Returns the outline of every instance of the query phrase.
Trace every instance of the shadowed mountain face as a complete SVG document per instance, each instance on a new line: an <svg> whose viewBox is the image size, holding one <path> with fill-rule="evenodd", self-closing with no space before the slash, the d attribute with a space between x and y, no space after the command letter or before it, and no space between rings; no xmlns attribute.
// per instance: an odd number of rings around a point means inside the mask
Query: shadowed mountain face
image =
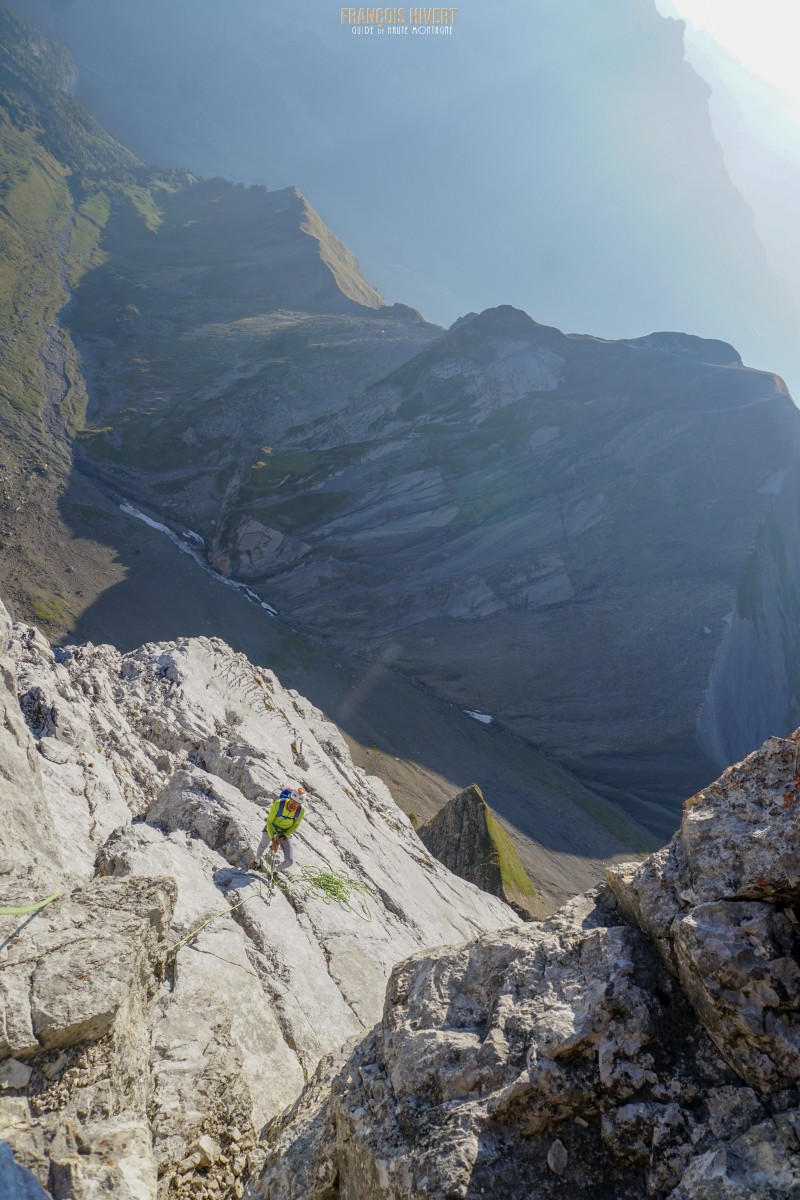
<svg viewBox="0 0 800 1200"><path fill-rule="evenodd" d="M125 640L128 611L145 639L159 635L148 622L184 620L178 585L158 588L112 498L131 500L176 531L194 530L193 556L225 577L245 582L302 630L421 680L442 700L491 715L515 736L553 756L660 836L674 827L676 802L769 734L796 724L799 648L797 412L779 379L744 367L730 344L670 332L619 343L561 333L506 305L463 318L446 334L403 305L387 306L302 196L144 168L68 99L69 61L0 8L7 47L0 75L4 111L0 152L8 171L2 233L14 243L1 296L20 368L2 375L4 585L22 610L60 635L102 608L105 637ZM129 606L96 603L125 576ZM220 624L204 594L198 619L203 633ZM78 430L78 470L71 475L70 436ZM218 575L207 587L229 594Z"/></svg>
<svg viewBox="0 0 800 1200"><path fill-rule="evenodd" d="M201 183L189 177L177 188L151 188L146 212L123 199L114 206L103 241L104 263L82 279L68 323L80 339L96 387L94 411L115 449L115 457L141 462L145 453L153 466L163 459L186 476L197 456L193 448L203 442L204 462L219 470L231 467L230 445L238 455L247 438L264 439L286 424L337 406L353 384L405 359L440 332L407 307L388 307L365 280L355 260L298 192L240 188L219 179ZM208 443L209 421L214 431L212 456ZM96 447L103 457L102 437Z"/></svg>
<svg viewBox="0 0 800 1200"><path fill-rule="evenodd" d="M353 37L327 0L273 0L169 0L71 0L14 0L20 10L65 37L78 62L77 95L144 160L276 187L296 185L315 202L385 295L414 304L433 320L448 323L465 311L505 302L546 316L558 326L622 338L669 327L734 341L747 362L792 377L798 370L795 303L770 269L749 210L732 184L710 124L708 87L685 61L682 24L659 16L652 0L569 0L507 0L463 9L452 38Z"/></svg>
<svg viewBox="0 0 800 1200"><path fill-rule="evenodd" d="M797 453L798 413L778 378L744 368L732 346L665 332L627 343L564 335L507 306L466 319L332 414L283 430L269 446L252 446L259 409L237 427L247 433L220 485L214 423L193 406L173 406L167 427L191 426L191 469L153 456L167 445L158 421L129 405L113 430L86 443L93 469L119 481L122 465L127 491L201 532L215 568L250 582L284 613L344 648L379 652L462 708L479 709L554 755L659 833L674 823L674 803L712 774L715 764L743 754L771 729L789 727L797 709L798 684L783 665L798 660L799 584L794 553L800 507ZM79 295L75 321L86 320Z"/></svg>

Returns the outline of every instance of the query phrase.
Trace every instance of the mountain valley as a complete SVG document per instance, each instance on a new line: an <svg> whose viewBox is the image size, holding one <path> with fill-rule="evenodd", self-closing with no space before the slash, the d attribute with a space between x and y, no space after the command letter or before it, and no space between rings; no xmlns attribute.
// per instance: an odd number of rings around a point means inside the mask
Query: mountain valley
<svg viewBox="0 0 800 1200"><path fill-rule="evenodd" d="M612 834L642 849L671 833L681 799L773 732L786 732L797 720L799 683L784 665L798 660L799 584L789 547L797 542L797 411L779 378L747 368L728 344L668 332L623 342L561 333L506 305L466 316L445 332L404 305L386 305L347 250L294 188L275 192L145 168L68 98L74 71L67 56L5 9L3 84L7 116L6 236L27 249L6 293L13 352L24 365L5 376L4 522L0 585L19 615L45 623L54 638L72 633L132 647L143 639L214 631L261 659L268 644L296 674L310 658L333 663L326 684L295 678L334 709L338 663L422 684L459 725L465 709L486 714L521 747L536 780L558 768ZM192 543L196 557L224 578L197 607L195 566L119 511L123 501ZM525 802L507 777L489 801L516 824ZM428 782L439 803L479 776ZM258 603L277 609L283 627L266 635ZM225 594L224 579L248 586L257 607ZM420 737L411 758L437 774L436 752L427 762ZM392 738L384 721L358 753ZM174 617L194 611L192 627L180 630ZM427 737L440 745L443 726L433 721ZM51 197L49 209L30 205L32 195ZM33 319L27 293L39 297L40 317ZM421 807L401 788L408 812Z"/></svg>
<svg viewBox="0 0 800 1200"><path fill-rule="evenodd" d="M800 416L781 377L749 367L729 342L668 330L620 340L564 332L505 302L464 314L447 329L384 297L297 187L270 189L143 163L75 100L79 72L69 52L0 4L0 1198L21 1200L617 1200L797 1200L800 1181L800 729ZM292 867L277 871L264 820L286 788L303 792ZM651 8L614 0L643 36Z"/></svg>

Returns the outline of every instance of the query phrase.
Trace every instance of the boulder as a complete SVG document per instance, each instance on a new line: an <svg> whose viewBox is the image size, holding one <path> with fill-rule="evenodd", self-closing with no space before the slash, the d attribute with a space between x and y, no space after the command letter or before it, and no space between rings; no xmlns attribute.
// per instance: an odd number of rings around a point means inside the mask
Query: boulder
<svg viewBox="0 0 800 1200"><path fill-rule="evenodd" d="M786 739L770 738L760 749L726 771L718 781L686 801L681 826L669 846L640 865L608 870L609 883L625 916L654 937L663 961L679 979L695 1010L723 1056L744 1080L766 1094L796 1085L800 1074L800 947L796 909L800 898L800 776L798 769L800 732Z"/></svg>
<svg viewBox="0 0 800 1200"><path fill-rule="evenodd" d="M174 906L175 888L170 879L99 879L71 888L5 942L0 994L0 1086L23 1093L19 1100L0 1100L0 1132L20 1163L56 1196L87 1200L105 1191L123 1200L140 1200L155 1195L157 1173L148 1119L149 1061L147 1018L150 1000L163 973L166 935ZM0 934L7 933L8 918L1 918ZM8 1197L27 1194L8 1190ZM7 1056L17 1052L23 1061Z"/></svg>

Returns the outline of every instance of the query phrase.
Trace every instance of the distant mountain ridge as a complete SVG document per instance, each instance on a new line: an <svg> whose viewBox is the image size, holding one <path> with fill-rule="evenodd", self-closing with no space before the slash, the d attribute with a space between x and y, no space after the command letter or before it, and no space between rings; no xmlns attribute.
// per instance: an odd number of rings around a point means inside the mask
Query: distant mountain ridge
<svg viewBox="0 0 800 1200"><path fill-rule="evenodd" d="M666 333L628 344L564 335L503 306L481 314L436 340L341 411L292 431L229 492L213 534L212 562L265 587L275 604L342 645L393 646L394 661L460 706L486 712L550 751L660 831L674 819L663 803L794 718L799 689L782 664L796 661L800 610L795 545L798 505L798 413L779 378L743 368L730 346ZM343 600L349 615L345 626L337 618Z"/></svg>
<svg viewBox="0 0 800 1200"><path fill-rule="evenodd" d="M4 9L5 31L22 71L7 76L7 162L15 164L4 220L22 251L9 258L17 301L5 309L22 369L7 375L3 581L15 603L57 635L74 626L108 588L136 568L140 546L119 525L123 498L178 533L189 529L197 552L217 571L240 581L299 628L337 648L401 670L459 709L480 710L530 747L542 749L661 838L673 829L679 800L768 735L796 724L800 683L791 665L800 655L797 411L778 377L746 368L730 344L673 332L620 341L563 333L506 304L469 316L444 332L404 305L385 306L348 252L295 189L274 192L143 167L66 97L61 64L32 91L23 81L35 34ZM32 183L57 206L25 209ZM122 637L108 602L103 636ZM145 595L156 595L146 568L138 574ZM41 304L41 319L26 318L32 298ZM217 628L215 603L201 628Z"/></svg>
<svg viewBox="0 0 800 1200"><path fill-rule="evenodd" d="M293 183L314 201L384 295L405 300L439 323L504 302L546 317L561 329L588 330L610 338L634 337L653 329L681 329L734 342L748 364L800 379L796 342L797 304L766 256L751 211L732 182L709 114L710 88L687 62L683 23L660 16L653 0L574 0L566 6L547 0L508 0L464 13L453 38L426 45L402 39L353 37L326 0L274 0L267 9L260 0L138 0L13 1L19 10L67 41L80 66L76 93L100 120L146 161L278 188Z"/></svg>

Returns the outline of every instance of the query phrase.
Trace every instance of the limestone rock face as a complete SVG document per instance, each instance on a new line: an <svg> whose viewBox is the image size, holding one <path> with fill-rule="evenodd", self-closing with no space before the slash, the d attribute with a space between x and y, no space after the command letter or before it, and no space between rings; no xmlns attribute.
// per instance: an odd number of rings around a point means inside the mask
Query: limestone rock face
<svg viewBox="0 0 800 1200"><path fill-rule="evenodd" d="M440 810L430 822L419 830L420 838L429 850L454 873L507 902L524 919L541 915L541 906L537 904L534 887L527 875L511 839L487 805L480 788L475 784L462 791Z"/></svg>
<svg viewBox="0 0 800 1200"><path fill-rule="evenodd" d="M28 735L17 698L13 666L9 656L11 624L7 611L0 604L0 790L4 815L0 821L0 879L7 905L15 903L17 887L22 896L28 887L46 887L58 877L61 863L53 832L52 819L42 785L34 744Z"/></svg>
<svg viewBox="0 0 800 1200"><path fill-rule="evenodd" d="M255 1191L260 1200L462 1200L483 1195L499 1200L553 1200L566 1194L587 1200L753 1200L796 1200L800 1192L800 945L797 934L797 872L800 859L796 808L798 736L773 740L687 803L681 829L664 852L609 874L610 887L576 899L545 922L481 937L463 946L416 955L393 971L380 1024L358 1045L343 1071L328 1063L290 1111L266 1131L266 1162Z"/></svg>
<svg viewBox="0 0 800 1200"><path fill-rule="evenodd" d="M2 765L11 786L3 846L15 878L2 892L20 907L60 890L60 898L32 916L0 916L0 1135L25 1169L56 1197L90 1200L109 1193L124 1200L242 1196L257 1131L294 1101L320 1061L372 1027L382 1010L387 980L396 963L429 947L518 924L512 909L451 874L427 852L383 785L353 766L342 738L307 701L215 639L148 646L128 655L90 645L53 653L36 630L10 626L2 609L7 644L0 696L8 716ZM297 867L271 895L267 879L251 871L269 802L286 782L301 783L309 793L308 814L295 838ZM349 888L349 902L335 903L302 872L331 871ZM39 852L33 874L23 870L39 836ZM202 925L201 932L176 951L175 945Z"/></svg>
<svg viewBox="0 0 800 1200"><path fill-rule="evenodd" d="M4 944L0 989L4 1023L0 1028L0 1055L18 1070L6 1072L6 1096L0 1099L0 1137L11 1145L18 1162L58 1196L88 1197L105 1193L132 1200L156 1195L157 1169L148 1116L150 1055L148 1009L164 970L165 943L177 890L172 879L97 879L68 889L57 903L47 908L21 934Z"/></svg>
<svg viewBox="0 0 800 1200"><path fill-rule="evenodd" d="M729 1064L758 1091L772 1093L796 1085L800 1075L800 941L797 928L797 908L800 901L800 775L798 771L799 733L788 739L772 738L741 763L733 765L716 783L686 801L681 828L669 846L635 869L609 870L609 881L623 914L649 932L670 970L677 975L707 1031Z"/></svg>

